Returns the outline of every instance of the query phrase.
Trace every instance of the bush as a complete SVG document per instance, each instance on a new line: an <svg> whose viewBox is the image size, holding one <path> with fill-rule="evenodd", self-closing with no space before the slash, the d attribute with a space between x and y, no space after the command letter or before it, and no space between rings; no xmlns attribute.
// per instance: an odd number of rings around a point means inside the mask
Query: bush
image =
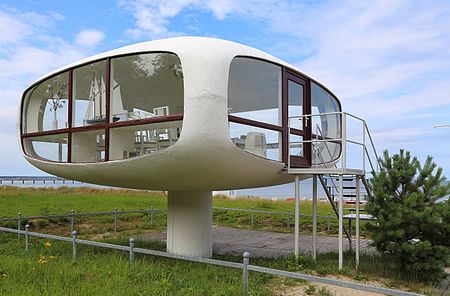
<svg viewBox="0 0 450 296"><path fill-rule="evenodd" d="M371 223L368 226L377 249L386 254L394 257L401 265L402 270L415 274L425 281L436 281L445 276L443 269L450 261L450 202L437 202L437 200L450 193L450 184L445 184L445 179L442 175L442 168L438 168L429 155L422 167L416 157L412 158L409 152L400 151L400 153L391 157L387 151L384 152L384 159L380 159L381 170L379 174L374 174L371 184L374 195L368 198L367 212L377 218L376 222Z"/></svg>

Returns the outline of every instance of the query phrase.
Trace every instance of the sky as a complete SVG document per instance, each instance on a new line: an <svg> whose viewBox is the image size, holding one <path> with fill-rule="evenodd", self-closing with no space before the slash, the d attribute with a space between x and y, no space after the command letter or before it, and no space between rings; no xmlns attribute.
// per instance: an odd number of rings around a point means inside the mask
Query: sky
<svg viewBox="0 0 450 296"><path fill-rule="evenodd" d="M1 0L0 5L0 158L0 175L43 175L43 173L26 162L22 156L18 145L16 123L20 98L25 88L46 73L85 57L138 42L184 35L214 37L230 40L263 50L296 66L331 89L340 98L344 110L363 118L367 121L379 153L387 148L393 154L404 148L423 161L429 154L450 178L450 128L432 128L436 125L450 124L450 1L417 1L413 0L379 1L343 0L339 1L249 0L174 0L168 1L146 0L91 1Z"/></svg>

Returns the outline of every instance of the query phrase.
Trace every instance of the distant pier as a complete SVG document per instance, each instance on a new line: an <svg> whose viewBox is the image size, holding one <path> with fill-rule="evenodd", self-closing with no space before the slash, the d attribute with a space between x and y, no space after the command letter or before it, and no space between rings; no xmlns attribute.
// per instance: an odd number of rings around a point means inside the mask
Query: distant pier
<svg viewBox="0 0 450 296"><path fill-rule="evenodd" d="M0 184L4 185L9 184L71 184L80 183L82 182L75 181L53 176L0 176Z"/></svg>

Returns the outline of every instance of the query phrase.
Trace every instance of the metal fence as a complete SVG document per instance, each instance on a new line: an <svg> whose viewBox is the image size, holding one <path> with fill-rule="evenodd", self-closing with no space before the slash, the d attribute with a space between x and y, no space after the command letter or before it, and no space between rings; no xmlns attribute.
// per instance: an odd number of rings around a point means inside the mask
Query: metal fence
<svg viewBox="0 0 450 296"><path fill-rule="evenodd" d="M254 265L250 265L250 255L247 251L243 255L243 263L225 261L221 260L172 254L165 252L135 247L135 242L133 238L129 238L129 246L119 245L80 239L77 236L77 231L72 231L72 237L65 237L28 231L31 225L27 224L25 227L25 231L8 228L0 227L0 231L25 235L25 253L29 252L30 237L35 237L68 242L72 242L72 256L75 261L77 257L77 244L106 248L128 252L131 268L133 268L136 253L140 254L156 256L168 258L208 264L243 270L242 275L242 289L243 295L248 295L248 289L249 271L257 272L303 280L311 282L337 286L364 291L379 293L396 296L417 296L424 295L386 288L339 280L280 270L264 267Z"/></svg>
<svg viewBox="0 0 450 296"><path fill-rule="evenodd" d="M108 212L78 213L77 213L72 209L69 214L63 214L45 215L24 217L19 212L17 217L5 218L0 218L0 222L17 221L17 230L22 230L22 226L25 221L36 219L47 219L66 218L70 218L71 232L75 230L76 218L79 217L109 215L114 215L114 231L118 233L118 227L119 215L139 213L148 213L150 217L149 223L151 227L154 225L154 220L155 214L168 211L165 209L155 209L152 205L150 210L142 210L120 211L116 208L112 211ZM235 211L245 213L249 213L250 217L250 225L253 229L255 222L255 214L279 215L286 216L286 227L291 228L291 220L292 214L290 210L283 212L256 210L254 208L246 209L222 207L213 207L213 210L220 211ZM326 216L316 216L320 219L326 219L327 223L326 232L329 233L331 228L331 220L337 218L329 214ZM300 217L312 218L312 215L300 214ZM20 238L20 233L18 235Z"/></svg>

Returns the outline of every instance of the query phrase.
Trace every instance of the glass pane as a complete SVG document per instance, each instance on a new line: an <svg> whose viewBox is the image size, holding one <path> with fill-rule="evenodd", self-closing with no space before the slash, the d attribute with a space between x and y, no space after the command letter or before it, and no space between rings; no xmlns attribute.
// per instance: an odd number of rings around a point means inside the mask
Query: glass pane
<svg viewBox="0 0 450 296"><path fill-rule="evenodd" d="M288 115L290 122L290 127L298 129L303 130L303 120L299 116L303 115L303 86L293 81L288 80ZM297 118L290 118L295 117Z"/></svg>
<svg viewBox="0 0 450 296"><path fill-rule="evenodd" d="M25 94L23 121L23 133L39 132L67 128L68 126L68 72L66 72L43 81Z"/></svg>
<svg viewBox="0 0 450 296"><path fill-rule="evenodd" d="M311 87L312 105L312 110L313 114L323 114L322 115L313 116L312 127L313 138L322 138L329 139L330 141L315 144L313 148L313 163L324 163L336 160L339 156L341 147L340 143L332 142L331 140L340 138L341 126L340 128L341 118L341 114L324 114L325 113L339 112L341 111L337 100L328 92L312 81Z"/></svg>
<svg viewBox="0 0 450 296"><path fill-rule="evenodd" d="M295 156L304 157L303 144L303 136L296 135L292 134L290 134L289 137L290 153L289 153L291 156Z"/></svg>
<svg viewBox="0 0 450 296"><path fill-rule="evenodd" d="M134 126L119 127L110 129L110 139L109 160L117 160L130 158L146 154L154 154L164 150L177 142L181 132L182 125L182 121L175 121L171 122L165 122Z"/></svg>
<svg viewBox="0 0 450 296"><path fill-rule="evenodd" d="M106 75L106 61L100 61L73 70L73 118L73 126L75 127L96 125L105 123L106 117L106 87L105 83Z"/></svg>
<svg viewBox="0 0 450 296"><path fill-rule="evenodd" d="M132 120L177 114L182 114L184 106L183 103L184 96L183 81L183 74L180 60L175 54L165 53L152 53L144 54L134 55L111 59L111 122L125 121Z"/></svg>
<svg viewBox="0 0 450 296"><path fill-rule="evenodd" d="M24 139L24 146L26 154L31 157L36 158L58 162L67 162L67 144L68 134L59 134L57 135L48 135Z"/></svg>
<svg viewBox="0 0 450 296"><path fill-rule="evenodd" d="M249 58L234 58L230 66L228 93L228 112L230 114L244 118L271 124L281 126L281 75L281 67L267 62Z"/></svg>
<svg viewBox="0 0 450 296"><path fill-rule="evenodd" d="M246 125L230 122L229 127L231 140L237 147L255 155L277 161L281 161L281 149L280 151L281 136L280 132L264 129Z"/></svg>
<svg viewBox="0 0 450 296"><path fill-rule="evenodd" d="M72 134L72 162L99 162L105 160L105 133L103 129L101 130L97 130L85 132L77 132Z"/></svg>

